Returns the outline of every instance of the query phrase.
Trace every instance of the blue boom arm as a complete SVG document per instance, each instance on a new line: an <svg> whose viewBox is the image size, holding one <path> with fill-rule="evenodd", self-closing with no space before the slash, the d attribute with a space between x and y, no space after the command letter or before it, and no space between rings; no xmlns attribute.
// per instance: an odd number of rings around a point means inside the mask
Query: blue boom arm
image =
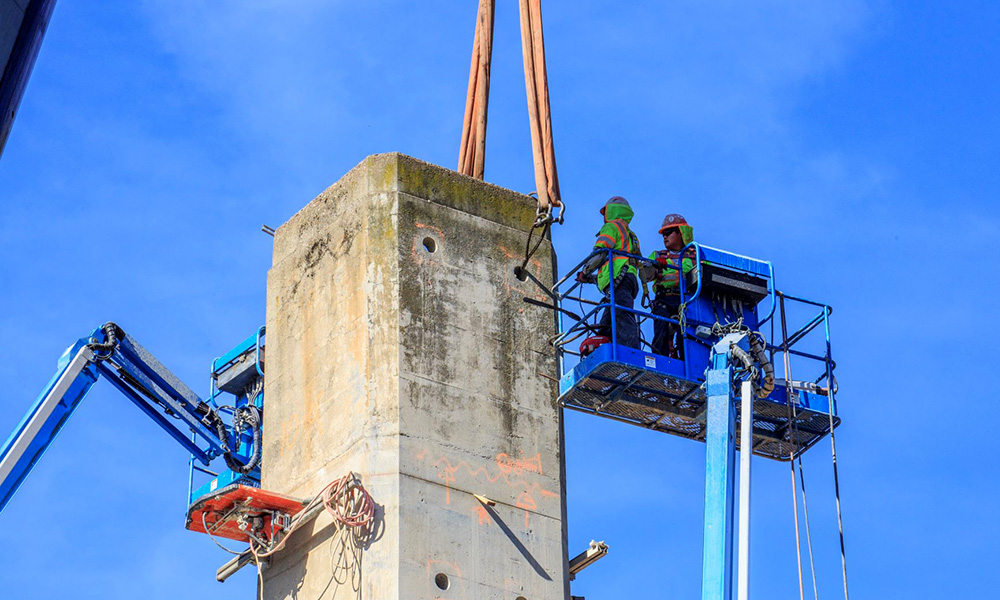
<svg viewBox="0 0 1000 600"><path fill-rule="evenodd" d="M232 460L229 444L230 433L214 408L202 400L151 354L113 323L109 323L71 345L59 359L57 371L0 450L0 513L98 378L103 376L198 460L207 466L216 456L227 455ZM204 449L197 444L198 439L208 444Z"/></svg>

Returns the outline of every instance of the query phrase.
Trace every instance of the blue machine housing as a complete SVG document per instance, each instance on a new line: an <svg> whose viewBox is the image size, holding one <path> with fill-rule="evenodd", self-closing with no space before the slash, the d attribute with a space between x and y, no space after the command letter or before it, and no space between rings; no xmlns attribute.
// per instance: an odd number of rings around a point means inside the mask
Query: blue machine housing
<svg viewBox="0 0 1000 600"><path fill-rule="evenodd" d="M692 243L681 254L691 253L696 264L689 277L679 278L683 317L679 320L661 317L640 308L630 310L619 307L612 313L631 312L641 324L659 320L673 323L684 330L682 359L653 354L647 343L644 350L629 348L612 340L584 357L567 346L593 329L599 314L613 303L613 285L608 295L596 301L585 297L582 285L573 277L587 261L583 261L552 287L553 295L560 308L573 301L591 308L581 319L566 328L564 316L559 316L559 334L554 341L561 350L563 370L559 385L560 401L564 407L699 441L705 441L707 398L704 383L713 344L719 339L712 326L740 323L745 330L758 331L769 321L773 329L776 314L784 319L786 301L820 309L819 313L779 343L766 345L771 362L785 353L820 369L816 379L790 383L778 379L772 392L754 402L753 453L786 462L804 452L840 423L830 384L835 364L830 354L829 333L830 306L779 293L774 286L774 271L771 263ZM802 351L794 345L823 324L826 352L823 356ZM607 249L608 261L615 255L631 257L638 267L662 268L644 257ZM708 276L725 283L728 293L713 292ZM614 334L617 315L611 315Z"/></svg>
<svg viewBox="0 0 1000 600"><path fill-rule="evenodd" d="M263 378L265 329L263 325L254 333L221 357L215 359L211 365L209 401L215 409L220 409L217 399L227 393L235 396L233 410L239 410L251 404L262 410L264 395L262 386ZM260 465L256 466L250 473L242 474L229 469L216 472L198 464L197 457L193 453L189 463L188 503L193 504L206 495L234 484L260 488ZM239 435L239 446L232 454L244 464L249 463L254 447L254 440L250 431L242 430L232 435L233 446ZM212 478L195 488L196 473L207 475ZM248 393L248 387L254 380L262 383L255 393Z"/></svg>

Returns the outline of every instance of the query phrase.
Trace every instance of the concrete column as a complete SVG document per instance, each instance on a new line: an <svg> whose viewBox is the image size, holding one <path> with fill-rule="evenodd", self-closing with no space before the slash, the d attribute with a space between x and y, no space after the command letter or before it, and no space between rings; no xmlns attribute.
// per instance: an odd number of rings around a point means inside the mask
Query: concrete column
<svg viewBox="0 0 1000 600"><path fill-rule="evenodd" d="M327 514L296 535L264 572L264 598L469 599L562 600L568 597L561 417L556 401L557 360L545 340L554 333L554 316L522 302L524 296L541 297L530 282L519 282L512 273L522 256L536 204L531 198L398 154L370 156L277 230L267 289L267 365L265 389L263 487L290 495L309 498L330 481L352 471L359 473L378 505L379 532L375 540L355 557ZM556 257L546 241L528 267L541 281L551 281ZM491 499L496 505L483 505L473 494Z"/></svg>

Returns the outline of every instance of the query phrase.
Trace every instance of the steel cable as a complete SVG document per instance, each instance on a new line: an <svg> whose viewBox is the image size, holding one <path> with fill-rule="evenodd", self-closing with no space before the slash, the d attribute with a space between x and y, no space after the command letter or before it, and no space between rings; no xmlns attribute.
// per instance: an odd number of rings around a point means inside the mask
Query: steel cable
<svg viewBox="0 0 1000 600"><path fill-rule="evenodd" d="M267 557L282 549L287 539L305 522L302 517L308 513L318 502L322 502L326 511L332 515L336 521L347 527L362 528L371 524L374 518L374 501L362 484L359 477L351 471L349 474L330 483L307 503L292 522L287 532L277 545L263 552L254 552L255 557Z"/></svg>
<svg viewBox="0 0 1000 600"><path fill-rule="evenodd" d="M786 401L788 424L787 431L791 448L789 452L792 480L792 488L793 508L795 527L796 553L798 572L798 580L800 596L800 600L804 600L804 588L802 572L801 547L798 515L794 449L795 445L794 430L795 415L793 413L793 393L790 385L791 377L790 359L788 349L788 340L784 296L780 295L780 304L783 359L785 372L786 390Z"/></svg>
<svg viewBox="0 0 1000 600"><path fill-rule="evenodd" d="M801 486L803 503L803 512L804 516L808 550L812 580L814 592L814 599L818 600L818 588L811 537L811 532L808 513L805 482L804 481L804 472L800 454L797 460L798 464L799 477Z"/></svg>
<svg viewBox="0 0 1000 600"><path fill-rule="evenodd" d="M219 542L216 537L213 533L211 529L207 526L206 519L206 511L202 511L201 517L203 525L205 531L216 545L221 549L231 554L237 555L241 555L242 552L232 550L226 547ZM214 524L218 526L218 523Z"/></svg>
<svg viewBox="0 0 1000 600"><path fill-rule="evenodd" d="M275 546L262 552L258 550L252 538L249 549L254 557L257 568L259 584L259 594L263 596L263 579L261 571L261 559L268 557L281 550L290 535L306 522L305 516L321 501L324 507L342 527L351 530L356 543L366 542L367 537L373 533L371 527L374 523L375 513L375 504L369 492L364 488L359 477L353 471L328 484L303 507L292 521L286 533Z"/></svg>
<svg viewBox="0 0 1000 600"><path fill-rule="evenodd" d="M844 588L845 600L849 600L848 583L846 561L846 554L839 486L839 478L834 429L833 414L836 409L834 382L831 374L830 381L828 381L828 396L829 402L828 411L832 456L832 463L834 478L837 515L842 566L843 584ZM827 342L827 351L829 359L829 336Z"/></svg>

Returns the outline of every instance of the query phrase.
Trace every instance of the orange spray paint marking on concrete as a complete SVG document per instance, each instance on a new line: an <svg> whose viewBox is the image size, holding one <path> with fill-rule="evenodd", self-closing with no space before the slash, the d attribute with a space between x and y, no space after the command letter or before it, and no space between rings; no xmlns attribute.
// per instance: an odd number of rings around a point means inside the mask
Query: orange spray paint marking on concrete
<svg viewBox="0 0 1000 600"><path fill-rule="evenodd" d="M536 481L532 481L524 476L534 473L538 475L542 473L540 453L530 458L512 459L505 453L499 453L495 459L499 472L495 474L483 466L474 470L465 460L453 465L444 455L431 464L440 470L436 476L444 482L446 490L446 504L450 504L450 492L451 484L457 481L459 472L464 470L471 479L483 478L491 483L501 480L508 486L522 489L526 488L536 491L546 498L558 498L559 494L542 488ZM427 450L422 450L415 455L418 460L424 461L427 456ZM530 509L534 510L538 507L526 490L522 495L527 494L531 504Z"/></svg>
<svg viewBox="0 0 1000 600"><path fill-rule="evenodd" d="M502 473L507 474L521 475L525 472L532 472L540 474L542 473L540 454L539 452L536 456L529 459L524 458L518 459L512 459L505 453L501 453L496 456L496 462Z"/></svg>
<svg viewBox="0 0 1000 600"><path fill-rule="evenodd" d="M529 523L530 511L537 510L537 505L529 492L525 491L519 495L516 505L516 507L524 509L525 513L525 529L529 528Z"/></svg>
<svg viewBox="0 0 1000 600"><path fill-rule="evenodd" d="M485 507L481 505L476 505L476 512L478 519L478 525L489 524L492 522L489 514Z"/></svg>

